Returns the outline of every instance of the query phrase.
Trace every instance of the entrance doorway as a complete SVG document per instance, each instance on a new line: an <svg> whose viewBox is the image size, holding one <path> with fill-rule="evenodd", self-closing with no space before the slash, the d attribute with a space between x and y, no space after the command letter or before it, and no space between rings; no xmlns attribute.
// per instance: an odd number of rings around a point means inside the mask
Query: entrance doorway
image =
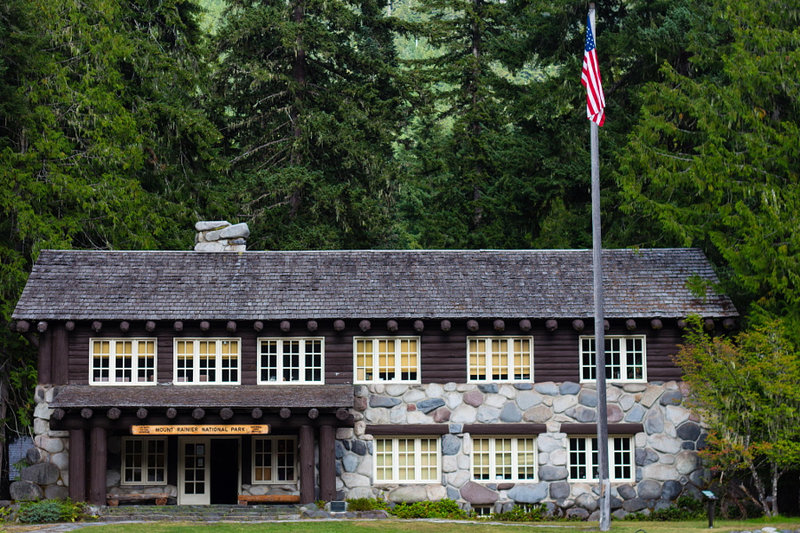
<svg viewBox="0 0 800 533"><path fill-rule="evenodd" d="M239 473L239 437L227 438L193 437L179 437L179 489L178 504L185 505L231 504L237 503L240 480Z"/></svg>
<svg viewBox="0 0 800 533"><path fill-rule="evenodd" d="M211 439L211 481L210 504L238 504L239 482L239 438L235 439Z"/></svg>

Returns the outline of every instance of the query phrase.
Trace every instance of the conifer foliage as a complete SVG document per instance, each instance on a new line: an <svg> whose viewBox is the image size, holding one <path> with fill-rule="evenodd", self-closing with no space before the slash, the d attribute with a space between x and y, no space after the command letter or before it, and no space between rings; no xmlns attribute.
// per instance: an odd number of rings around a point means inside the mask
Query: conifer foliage
<svg viewBox="0 0 800 533"><path fill-rule="evenodd" d="M380 0L293 0L286 2L233 0L224 16L216 44L219 62L216 80L220 124L226 138L226 150L232 170L226 186L235 192L232 199L251 225L254 246L262 248L368 247L384 245L392 238L393 226L389 215L393 197L392 141L399 130L405 111L396 77L392 25Z"/></svg>

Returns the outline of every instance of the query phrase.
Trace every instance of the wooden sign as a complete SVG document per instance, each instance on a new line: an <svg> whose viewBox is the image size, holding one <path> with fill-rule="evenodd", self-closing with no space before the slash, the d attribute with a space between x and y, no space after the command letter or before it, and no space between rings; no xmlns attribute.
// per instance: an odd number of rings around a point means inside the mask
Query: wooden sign
<svg viewBox="0 0 800 533"><path fill-rule="evenodd" d="M255 434L269 434L269 425L264 424L260 425L253 425L246 424L242 425L131 425L131 435L232 435Z"/></svg>

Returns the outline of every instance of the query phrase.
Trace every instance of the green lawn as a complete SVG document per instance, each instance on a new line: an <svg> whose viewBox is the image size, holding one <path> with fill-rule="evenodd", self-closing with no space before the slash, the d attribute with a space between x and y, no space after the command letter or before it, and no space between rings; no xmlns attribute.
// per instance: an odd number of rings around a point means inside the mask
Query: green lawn
<svg viewBox="0 0 800 533"><path fill-rule="evenodd" d="M534 533L530 531L555 532L569 532L598 531L596 522L554 522L515 524L492 524L477 522L466 522L450 523L407 520L357 521L317 521L309 520L300 522L248 523L181 523L153 522L146 525L147 533L189 533L203 527L213 527L216 533L253 533L258 532L281 533L404 533L411 531L422 533ZM613 533L660 533L709 531L706 521L684 522L648 522L614 521L611 528ZM737 530L753 530L767 525L782 529L800 529L800 518L780 518L771 520L731 521L716 521L713 531L726 532ZM79 530L84 533L141 533L142 523L111 525L89 525ZM7 527L9 533L25 531L17 526Z"/></svg>

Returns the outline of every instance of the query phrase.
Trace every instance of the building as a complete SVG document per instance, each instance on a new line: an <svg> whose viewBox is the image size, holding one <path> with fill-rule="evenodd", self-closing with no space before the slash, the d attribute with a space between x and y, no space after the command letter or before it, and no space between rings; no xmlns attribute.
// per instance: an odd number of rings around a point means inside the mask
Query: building
<svg viewBox="0 0 800 533"><path fill-rule="evenodd" d="M63 496L99 504L152 499L183 504L234 503L238 500L305 502L379 496L395 502L450 498L481 512L509 507L515 503L547 503L555 513L585 518L596 510L596 406L590 250L347 251L247 252L235 225L219 231L220 223L199 223L198 249L215 249L214 237L234 235L224 251L42 251L13 315L17 330L39 344L39 373L35 429L40 461L16 492ZM682 493L695 493L705 479L695 451L705 441L702 427L685 406L681 374L672 361L688 314L700 314L708 329L731 329L738 314L728 298L709 291L701 298L688 289L698 281L717 282L703 253L692 249L604 250L607 331L609 448L614 509L617 514L667 505Z"/></svg>

